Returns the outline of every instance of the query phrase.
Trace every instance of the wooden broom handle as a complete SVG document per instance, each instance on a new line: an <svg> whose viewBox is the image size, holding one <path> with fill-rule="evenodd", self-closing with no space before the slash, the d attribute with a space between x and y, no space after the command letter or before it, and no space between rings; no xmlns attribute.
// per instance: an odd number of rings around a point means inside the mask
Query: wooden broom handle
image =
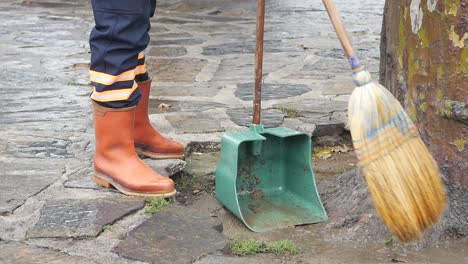
<svg viewBox="0 0 468 264"><path fill-rule="evenodd" d="M331 21L333 25L347 57L350 58L355 55L355 53L351 42L348 34L345 28L341 19L338 11L335 4L334 4L333 0L322 0L325 7L327 11Z"/></svg>
<svg viewBox="0 0 468 264"><path fill-rule="evenodd" d="M261 103L262 83L263 57L264 35L264 30L265 8L265 0L257 0L257 17L256 36L255 71L255 84L254 91L253 114L253 124L260 125L261 123Z"/></svg>

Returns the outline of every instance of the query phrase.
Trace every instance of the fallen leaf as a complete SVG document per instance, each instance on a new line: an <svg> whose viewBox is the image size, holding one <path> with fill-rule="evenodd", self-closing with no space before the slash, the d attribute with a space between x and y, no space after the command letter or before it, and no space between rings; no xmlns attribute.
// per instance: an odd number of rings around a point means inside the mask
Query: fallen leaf
<svg viewBox="0 0 468 264"><path fill-rule="evenodd" d="M325 149L321 149L315 152L313 155L314 158L325 159L327 159L331 157L331 155L332 157L331 148L323 148Z"/></svg>
<svg viewBox="0 0 468 264"><path fill-rule="evenodd" d="M158 108L165 109L172 107L172 105L170 104L162 103L160 104L159 104Z"/></svg>
<svg viewBox="0 0 468 264"><path fill-rule="evenodd" d="M341 145L343 146L336 146L331 148L331 151L337 153L346 153L352 150L352 149L345 145Z"/></svg>
<svg viewBox="0 0 468 264"><path fill-rule="evenodd" d="M310 49L302 44L301 44L297 46L300 48L306 50Z"/></svg>

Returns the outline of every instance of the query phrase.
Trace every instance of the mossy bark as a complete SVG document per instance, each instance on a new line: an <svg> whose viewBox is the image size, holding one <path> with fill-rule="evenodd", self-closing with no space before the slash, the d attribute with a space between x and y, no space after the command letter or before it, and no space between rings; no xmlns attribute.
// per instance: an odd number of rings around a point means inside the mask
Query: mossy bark
<svg viewBox="0 0 468 264"><path fill-rule="evenodd" d="M449 198L449 206L441 223L434 228L428 237L433 243L443 237L458 238L466 238L468 233L468 162L468 48L466 44L468 39L468 0L387 0L384 13L384 23L382 29L380 81L399 99L418 128L423 139L438 163L447 185L447 191Z"/></svg>
<svg viewBox="0 0 468 264"><path fill-rule="evenodd" d="M468 110L467 106L468 100L468 49L466 45L468 38L468 0L387 0L385 8L381 47L381 81L401 102L417 125L422 137L437 161L448 184L453 185L468 187Z"/></svg>

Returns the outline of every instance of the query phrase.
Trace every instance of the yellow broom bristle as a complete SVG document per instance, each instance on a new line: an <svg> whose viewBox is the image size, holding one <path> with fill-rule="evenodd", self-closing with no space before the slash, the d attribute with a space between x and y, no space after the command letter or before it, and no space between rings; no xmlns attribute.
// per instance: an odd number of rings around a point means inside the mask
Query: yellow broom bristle
<svg viewBox="0 0 468 264"><path fill-rule="evenodd" d="M400 241L407 242L420 239L424 231L438 221L446 206L446 195L443 183L436 163L421 139L416 128L405 112L401 105L391 93L378 83L372 81L370 75L365 69L354 74L354 79L358 87L354 90L349 102L348 123L352 136L355 149L377 212L389 230L397 236Z"/></svg>

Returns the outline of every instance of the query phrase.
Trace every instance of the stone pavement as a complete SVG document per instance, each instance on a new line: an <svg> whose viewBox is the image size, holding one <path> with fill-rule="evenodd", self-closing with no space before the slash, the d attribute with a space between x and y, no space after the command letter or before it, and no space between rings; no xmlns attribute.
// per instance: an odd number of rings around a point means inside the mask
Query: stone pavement
<svg viewBox="0 0 468 264"><path fill-rule="evenodd" d="M381 248L363 259L362 249L355 252L352 245L336 246L315 242L314 227L292 229L287 238L305 243L311 250L304 249L302 254L293 258L264 255L259 257L239 258L226 255L224 249L230 239L240 236L252 236L262 239L284 238L284 234L273 233L263 236L249 232L227 213L212 196L213 178L220 138L224 132L244 130L250 122L252 93L255 21L254 16L255 1L199 0L195 1L161 0L151 31L152 42L147 52L149 69L154 81L150 106L151 120L164 133L185 143L190 157L185 161L144 161L165 176L176 175L181 193L168 208L153 216L144 213L144 200L122 195L114 191L100 188L91 181L94 142L87 71L89 64L88 34L93 24L90 1L52 0L1 0L0 5L0 108L0 263L191 263L244 263L248 262L269 263L310 263L390 261L392 252ZM276 0L268 3L265 50L263 122L267 127L284 126L310 133L318 144L331 145L346 142L350 137L344 129L346 103L352 88L347 65L320 1ZM338 0L347 24L364 62L375 76L378 70L379 36L384 0ZM416 260L427 260L416 254Z"/></svg>

